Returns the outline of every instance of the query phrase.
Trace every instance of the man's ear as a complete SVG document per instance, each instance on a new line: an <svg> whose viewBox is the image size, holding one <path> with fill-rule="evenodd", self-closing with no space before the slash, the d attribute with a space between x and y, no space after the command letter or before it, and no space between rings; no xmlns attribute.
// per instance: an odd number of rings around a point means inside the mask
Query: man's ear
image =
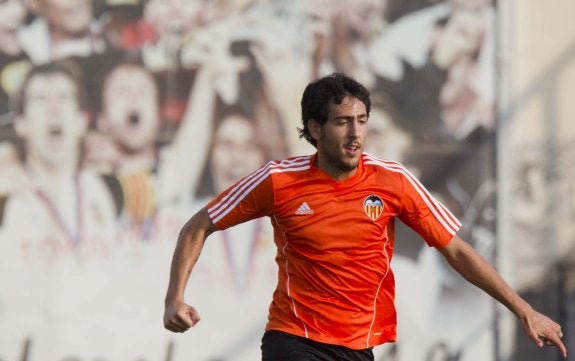
<svg viewBox="0 0 575 361"><path fill-rule="evenodd" d="M309 131L313 139L317 141L319 140L321 133L321 125L314 119L310 119L307 124L308 126Z"/></svg>
<svg viewBox="0 0 575 361"><path fill-rule="evenodd" d="M13 125L14 123L14 128L18 137L22 138L26 138L26 137L28 130L28 124L26 120L20 115L18 115L14 120Z"/></svg>

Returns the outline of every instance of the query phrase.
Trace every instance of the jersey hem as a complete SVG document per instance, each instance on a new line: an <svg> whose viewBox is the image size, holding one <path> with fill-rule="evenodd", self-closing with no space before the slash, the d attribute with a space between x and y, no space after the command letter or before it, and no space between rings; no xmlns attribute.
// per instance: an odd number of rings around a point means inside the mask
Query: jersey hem
<svg viewBox="0 0 575 361"><path fill-rule="evenodd" d="M265 331L278 331L287 333L296 336L305 338L317 342L332 345L342 346L354 350L362 350L381 345L385 343L391 343L396 342L396 333L380 336L382 337L372 337L372 341L368 343L364 338L361 340L350 342L346 342L329 336L314 334L310 334L306 337L305 331L286 327L274 327L266 326Z"/></svg>

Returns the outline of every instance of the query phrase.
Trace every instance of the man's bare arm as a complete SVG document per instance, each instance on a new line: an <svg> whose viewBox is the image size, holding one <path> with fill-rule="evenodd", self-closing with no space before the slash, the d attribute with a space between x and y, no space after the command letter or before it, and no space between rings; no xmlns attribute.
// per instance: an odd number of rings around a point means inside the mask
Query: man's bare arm
<svg viewBox="0 0 575 361"><path fill-rule="evenodd" d="M557 346L565 359L567 355L566 347L561 340L562 336L561 326L544 315L536 311L513 290L502 278L493 267L468 244L455 235L450 243L445 247L439 250L453 269L457 271L463 278L480 288L504 305L522 321L524 331L531 340L540 348L545 344Z"/></svg>
<svg viewBox="0 0 575 361"><path fill-rule="evenodd" d="M192 307L188 305L184 302L184 292L191 272L200 255L204 242L209 235L216 230L208 215L206 208L203 208L194 215L181 229L173 256L170 274L169 284L165 300L164 327L169 330L175 332L184 332L195 325L200 319L198 312Z"/></svg>

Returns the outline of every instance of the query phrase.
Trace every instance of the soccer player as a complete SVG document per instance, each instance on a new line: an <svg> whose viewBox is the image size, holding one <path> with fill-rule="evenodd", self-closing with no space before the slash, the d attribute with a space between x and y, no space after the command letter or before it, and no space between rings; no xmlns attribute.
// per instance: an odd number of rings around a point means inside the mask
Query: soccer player
<svg viewBox="0 0 575 361"><path fill-rule="evenodd" d="M515 293L488 262L457 235L461 223L441 204L399 163L377 158L363 152L371 104L368 91L353 79L343 74L334 74L309 83L301 99L303 127L299 134L318 149L314 155L295 157L277 162L270 162L224 191L191 218L182 228L174 254L165 304L164 327L173 332L184 332L201 320L197 310L184 302L186 283L209 234L258 217L269 216L274 228L277 249L278 281L269 310L269 318L262 341L262 357L263 361L336 360L374 360L372 347L396 339L396 313L394 303L394 279L390 264L394 246L394 220L398 218L418 233L428 245L436 248L453 268L471 283L479 287L507 307L521 320L525 333L538 346L555 345L566 358L560 325L535 310Z"/></svg>

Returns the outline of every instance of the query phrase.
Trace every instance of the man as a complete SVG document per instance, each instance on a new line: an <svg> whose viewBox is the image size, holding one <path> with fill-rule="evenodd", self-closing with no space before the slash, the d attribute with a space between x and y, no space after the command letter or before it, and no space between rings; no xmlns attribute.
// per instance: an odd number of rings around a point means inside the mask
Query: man
<svg viewBox="0 0 575 361"><path fill-rule="evenodd" d="M114 174L119 179L126 217L122 217L125 228L137 239L156 239L159 231L158 225L167 221L159 213L169 208L185 204L198 181L201 169L199 165L205 159L209 145L210 124L215 98L211 83L214 71L208 65L198 71L194 85L190 92L184 118L170 143L159 146L158 141L161 124L160 101L157 84L152 74L140 62L128 60L114 65L104 79L102 89L102 105L97 120L98 131L91 132L87 139L86 164L104 173Z"/></svg>
<svg viewBox="0 0 575 361"><path fill-rule="evenodd" d="M42 64L31 69L22 83L16 108L14 126L23 146L23 160L17 164L16 158L2 168L2 176L19 183L4 191L6 199L0 221L0 283L2 287L0 298L3 308L0 317L1 360L13 358L22 351L21 340L27 340L34 353L48 359L62 359L58 349L62 343L86 348L85 339L95 340L85 336L94 325L78 314L90 308L92 320L106 316L92 305L102 305L102 286L106 277L116 244L116 207L104 179L99 175L81 167L82 143L88 125L82 79L77 67L69 62ZM52 320L59 320L56 330ZM66 352L75 353L68 347Z"/></svg>
<svg viewBox="0 0 575 361"><path fill-rule="evenodd" d="M510 309L522 322L527 335L541 348L545 343L557 346L566 358L566 349L561 340L561 326L534 310L511 289L488 263L456 235L461 225L444 206L435 200L411 174L398 163L375 158L363 152L371 103L367 90L353 79L341 74L335 74L310 83L305 90L301 101L303 127L299 134L318 149L315 155L291 158L280 162L271 162L229 188L192 217L182 228L175 251L165 303L164 325L170 331L183 333L199 321L198 311L184 302L185 286L205 240L212 233L258 217L269 216L274 227L277 248L278 282L269 311L269 318L262 341L262 359L266 361L289 360L373 360L372 347L396 339L396 314L394 304L394 277L389 266L394 246L394 221L396 217L418 232L429 246L437 248L451 266L467 280L479 287Z"/></svg>
<svg viewBox="0 0 575 361"><path fill-rule="evenodd" d="M72 1L60 0L35 0L26 3L36 17L30 24L19 31L18 38L23 48L34 64L40 64L72 57L85 57L104 53L108 46L103 36L101 25L93 16L93 3L89 0Z"/></svg>
<svg viewBox="0 0 575 361"><path fill-rule="evenodd" d="M71 254L91 257L108 255L115 240L116 206L102 177L81 167L82 144L88 125L88 116L84 110L85 100L79 69L70 62L44 64L31 69L23 83L14 125L24 147L24 163L9 168L9 179L19 179L19 186L7 197L2 228L12 241L18 243L23 257L31 261L54 261L60 257Z"/></svg>

